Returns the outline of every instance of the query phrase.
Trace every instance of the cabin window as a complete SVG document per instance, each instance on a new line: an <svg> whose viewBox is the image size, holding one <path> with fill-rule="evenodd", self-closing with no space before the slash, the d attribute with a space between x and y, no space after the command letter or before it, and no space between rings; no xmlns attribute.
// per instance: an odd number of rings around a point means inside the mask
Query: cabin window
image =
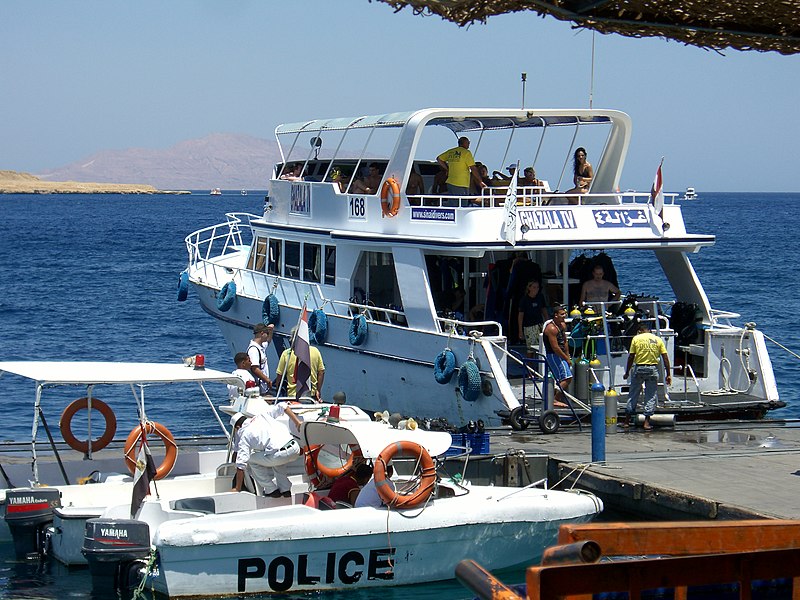
<svg viewBox="0 0 800 600"><path fill-rule="evenodd" d="M300 242L294 242L286 241L284 251L284 275L287 277L298 279L300 278Z"/></svg>
<svg viewBox="0 0 800 600"><path fill-rule="evenodd" d="M336 281L336 246L324 246L325 259L324 282L327 285L335 285Z"/></svg>
<svg viewBox="0 0 800 600"><path fill-rule="evenodd" d="M396 306L401 304L392 253L364 252L353 278L353 296L356 302L382 308ZM361 296L365 299L360 301Z"/></svg>
<svg viewBox="0 0 800 600"><path fill-rule="evenodd" d="M253 246L248 260L247 269L263 272L265 267L266 262L267 238L258 236Z"/></svg>
<svg viewBox="0 0 800 600"><path fill-rule="evenodd" d="M311 282L319 283L321 279L321 246L316 244L307 244L303 244L303 280Z"/></svg>
<svg viewBox="0 0 800 600"><path fill-rule="evenodd" d="M269 242L268 274L281 276L281 240L277 239L271 239Z"/></svg>

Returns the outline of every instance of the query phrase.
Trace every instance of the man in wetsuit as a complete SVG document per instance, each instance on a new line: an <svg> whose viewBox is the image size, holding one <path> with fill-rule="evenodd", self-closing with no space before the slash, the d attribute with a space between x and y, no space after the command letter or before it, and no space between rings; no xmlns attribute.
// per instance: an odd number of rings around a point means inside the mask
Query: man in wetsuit
<svg viewBox="0 0 800 600"><path fill-rule="evenodd" d="M565 320L568 313L564 306L556 304L554 308L553 318L546 323L543 331L546 356L546 362L556 381L554 404L558 406L567 406L563 401L563 394L570 384L572 377L567 341L566 326Z"/></svg>

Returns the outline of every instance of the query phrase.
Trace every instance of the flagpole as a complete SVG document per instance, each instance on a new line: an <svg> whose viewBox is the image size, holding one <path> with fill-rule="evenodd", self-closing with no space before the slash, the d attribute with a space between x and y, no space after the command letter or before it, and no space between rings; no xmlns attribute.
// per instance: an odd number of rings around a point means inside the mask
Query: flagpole
<svg viewBox="0 0 800 600"><path fill-rule="evenodd" d="M280 393L289 371L289 365L292 357L295 340L297 336L300 323L302 319L302 316L307 307L307 301L309 294L305 293L304 302L299 313L298 320L295 327L293 329L293 333L290 338L290 345L288 349L287 359L284 371L281 375L281 378L277 390L276 398L280 397Z"/></svg>

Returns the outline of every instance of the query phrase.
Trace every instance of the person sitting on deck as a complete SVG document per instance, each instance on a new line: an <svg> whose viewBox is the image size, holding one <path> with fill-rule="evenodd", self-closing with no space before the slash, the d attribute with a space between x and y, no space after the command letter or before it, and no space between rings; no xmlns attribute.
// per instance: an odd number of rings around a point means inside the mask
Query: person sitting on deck
<svg viewBox="0 0 800 600"><path fill-rule="evenodd" d="M580 301L581 305L587 302L607 302L611 300L615 301L619 299L621 294L620 290L612 283L604 278L605 272L603 266L596 264L592 270L592 278L584 283L581 290Z"/></svg>
<svg viewBox="0 0 800 600"><path fill-rule="evenodd" d="M362 486L368 482L372 476L372 468L366 463L362 462L352 469L347 472L334 482L327 496L335 502L345 502L353 506L356 502Z"/></svg>
<svg viewBox="0 0 800 600"><path fill-rule="evenodd" d="M302 180L301 174L302 168L302 164L296 163L284 170L284 173L280 177L281 180L298 181Z"/></svg>

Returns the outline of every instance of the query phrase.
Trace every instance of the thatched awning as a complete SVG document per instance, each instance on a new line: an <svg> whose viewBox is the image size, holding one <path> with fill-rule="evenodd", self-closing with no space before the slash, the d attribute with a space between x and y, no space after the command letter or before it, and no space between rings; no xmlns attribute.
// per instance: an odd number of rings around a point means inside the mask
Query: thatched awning
<svg viewBox="0 0 800 600"><path fill-rule="evenodd" d="M592 29L602 33L616 33L631 37L661 37L708 49L721 50L731 47L738 50L775 51L786 55L800 52L800 0L617 0L379 0L399 10L407 6L420 13L433 14L463 26L478 22L485 22L488 17L506 13L530 10L542 16L549 15L561 20L574 22L574 27Z"/></svg>

